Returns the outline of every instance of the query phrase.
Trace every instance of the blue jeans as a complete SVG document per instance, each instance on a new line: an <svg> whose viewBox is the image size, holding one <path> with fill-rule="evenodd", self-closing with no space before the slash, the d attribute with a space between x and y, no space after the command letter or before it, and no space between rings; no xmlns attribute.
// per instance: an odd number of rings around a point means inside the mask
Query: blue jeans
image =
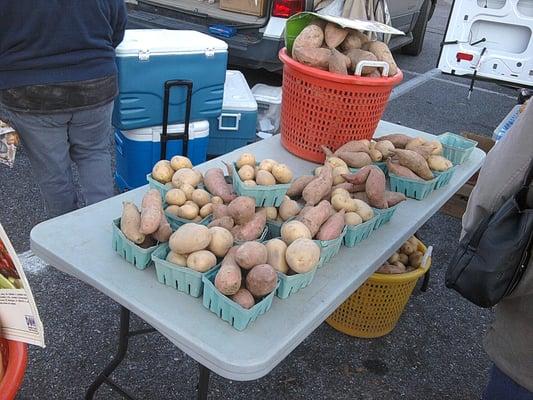
<svg viewBox="0 0 533 400"><path fill-rule="evenodd" d="M529 391L515 382L495 365L493 365L490 374L489 381L481 399L484 400L533 400L533 393Z"/></svg>
<svg viewBox="0 0 533 400"><path fill-rule="evenodd" d="M54 217L72 211L84 203L88 205L113 196L114 190L111 161L110 144L112 130L111 121L113 102L91 109L65 113L39 114L17 112L0 106L0 119L8 123L18 132L32 167L32 171L43 196L49 217ZM79 200L72 173L72 163L76 164L79 174L79 181L83 198Z"/></svg>

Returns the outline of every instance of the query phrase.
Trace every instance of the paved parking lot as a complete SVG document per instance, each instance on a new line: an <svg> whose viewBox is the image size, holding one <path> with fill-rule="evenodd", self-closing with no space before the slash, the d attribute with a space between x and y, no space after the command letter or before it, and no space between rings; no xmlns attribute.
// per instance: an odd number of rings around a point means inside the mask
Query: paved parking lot
<svg viewBox="0 0 533 400"><path fill-rule="evenodd" d="M484 385L489 362L480 345L482 336L490 320L490 312L476 308L443 287L443 274L460 232L460 220L438 213L420 231L421 239L435 247L430 289L425 294L416 290L396 329L388 337L372 340L355 339L344 335L323 324L268 376L253 382L236 382L213 376L210 388L210 399L398 399L477 399ZM45 326L47 349L31 348L29 366L19 399L79 399L90 382L114 353L118 306L95 290L44 265L27 253L31 227L45 219L43 204L23 149L13 170L0 167L0 219L24 262ZM385 120L437 134L447 131L472 132L489 136L516 101L515 90L479 82L471 98L467 100L468 80L440 75L434 70L451 1L441 0L428 29L424 51L418 58L396 54L397 61L405 76L405 85L397 88L384 116ZM116 379L142 399L188 399L194 397L198 369L193 361L157 333L132 339L131 350L125 363L115 374ZM280 83L280 76L261 71L245 71L250 82ZM121 398L106 388L99 392L99 399ZM141 326L143 321L135 320L135 326Z"/></svg>

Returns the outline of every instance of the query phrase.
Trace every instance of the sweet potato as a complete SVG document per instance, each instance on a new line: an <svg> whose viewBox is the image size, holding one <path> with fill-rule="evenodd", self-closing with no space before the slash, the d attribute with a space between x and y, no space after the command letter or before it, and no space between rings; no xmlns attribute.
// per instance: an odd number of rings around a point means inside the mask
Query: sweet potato
<svg viewBox="0 0 533 400"><path fill-rule="evenodd" d="M292 198L300 197L304 189L315 177L316 176L307 175L305 176L301 176L292 182L286 194L288 196Z"/></svg>
<svg viewBox="0 0 533 400"><path fill-rule="evenodd" d="M369 202L368 196L367 196L366 192L362 191L360 191L358 192L352 193L351 196L354 199L360 200L368 204Z"/></svg>
<svg viewBox="0 0 533 400"><path fill-rule="evenodd" d="M324 39L324 32L320 27L316 25L310 24L303 29L298 35L295 39L293 43L293 58L295 48L319 48L322 46Z"/></svg>
<svg viewBox="0 0 533 400"><path fill-rule="evenodd" d="M378 162L382 161L383 157L382 153L379 151L375 149L375 144L373 141L370 146L370 149L369 154L373 162Z"/></svg>
<svg viewBox="0 0 533 400"><path fill-rule="evenodd" d="M414 251L413 253L409 255L409 265L412 267L417 268L421 267L422 262L424 254L422 252L418 251Z"/></svg>
<svg viewBox="0 0 533 400"><path fill-rule="evenodd" d="M128 202L123 202L123 209L120 224L120 229L129 240L137 244L141 244L145 239L145 235L140 232L141 220L141 214L137 207L134 203Z"/></svg>
<svg viewBox="0 0 533 400"><path fill-rule="evenodd" d="M351 60L345 56L334 48L332 48L328 63L329 72L344 75L348 75L348 66L351 65Z"/></svg>
<svg viewBox="0 0 533 400"><path fill-rule="evenodd" d="M347 182L351 183L354 185L361 185L365 184L369 174L373 167L369 166L365 166L355 173L351 174L347 174L343 175Z"/></svg>
<svg viewBox="0 0 533 400"><path fill-rule="evenodd" d="M420 177L426 180L429 180L434 178L433 174L430 169L425 159L419 154L413 151L409 150L396 149L391 152L398 157L400 165L407 167Z"/></svg>
<svg viewBox="0 0 533 400"><path fill-rule="evenodd" d="M375 140L379 142L380 141L387 140L391 142L394 146L395 148L399 148L403 149L412 138L404 134L400 134L398 133L396 134L391 134L374 138Z"/></svg>
<svg viewBox="0 0 533 400"><path fill-rule="evenodd" d="M407 255L408 256L412 254L412 253L416 251L416 246L415 246L411 243L408 241L407 240L400 248L400 252Z"/></svg>
<svg viewBox="0 0 533 400"><path fill-rule="evenodd" d="M347 35L345 39L341 44L341 49L346 52L353 49L360 49L364 43L369 41L368 37L360 31L356 30L349 29Z"/></svg>
<svg viewBox="0 0 533 400"><path fill-rule="evenodd" d="M343 189L351 193L357 192L366 190L365 189L365 183L361 184L355 185L349 182L346 182L332 186L332 196L334 192L334 191L338 189Z"/></svg>
<svg viewBox="0 0 533 400"><path fill-rule="evenodd" d="M235 260L240 267L246 270L249 270L255 266L261 264L266 264L268 257L268 253L267 249L265 245L261 243L253 241L249 241L251 242L246 242L239 246L235 253Z"/></svg>
<svg viewBox="0 0 533 400"><path fill-rule="evenodd" d="M324 37L326 45L330 48L335 48L339 46L345 39L349 32L347 29L344 29L338 25L333 23L327 23L324 30Z"/></svg>
<svg viewBox="0 0 533 400"><path fill-rule="evenodd" d="M268 251L267 264L271 265L276 271L281 272L286 274L289 270L288 265L286 261L286 256L287 244L283 240L279 239L270 239L265 245Z"/></svg>
<svg viewBox="0 0 533 400"><path fill-rule="evenodd" d="M308 205L314 205L318 203L331 189L333 183L332 170L332 165L326 164L323 168L319 176L310 182L304 189L301 195Z"/></svg>
<svg viewBox="0 0 533 400"><path fill-rule="evenodd" d="M236 241L252 241L258 239L261 235L263 231L266 224L266 210L261 210L256 212L254 216L246 224L240 225L233 227L231 231Z"/></svg>
<svg viewBox="0 0 533 400"><path fill-rule="evenodd" d="M340 210L340 211L329 217L327 221L321 226L317 234L316 238L319 240L332 240L338 238L342 232L345 224L344 220L345 210Z"/></svg>
<svg viewBox="0 0 533 400"><path fill-rule="evenodd" d="M267 264L262 264L253 267L246 276L246 287L255 298L260 298L267 295L276 289L278 278L276 271L273 267Z"/></svg>
<svg viewBox="0 0 533 400"><path fill-rule="evenodd" d="M306 225L310 232L313 238L318 232L322 224L330 217L331 213L331 205L327 200L322 200L318 205L308 210L302 218L296 218L305 225Z"/></svg>
<svg viewBox="0 0 533 400"><path fill-rule="evenodd" d="M434 150L434 146L428 143L424 143L424 144L412 147L410 150L414 151L419 154L425 159L427 160Z"/></svg>
<svg viewBox="0 0 533 400"><path fill-rule="evenodd" d="M161 218L160 224L157 230L157 231L152 234L153 238L159 242L167 242L169 239L172 233L172 229L166 217L163 212L163 214Z"/></svg>
<svg viewBox="0 0 533 400"><path fill-rule="evenodd" d="M353 140L355 141L350 141L346 143L337 149L334 154L337 155L338 153L351 152L364 152L368 153L369 151L369 143L368 141L360 140Z"/></svg>
<svg viewBox="0 0 533 400"><path fill-rule="evenodd" d="M141 221L140 232L143 234L148 235L156 232L160 225L163 216L162 201L160 193L157 189L150 189L144 196L142 201L141 214Z"/></svg>
<svg viewBox="0 0 533 400"><path fill-rule="evenodd" d="M406 200L406 196L402 193L387 191L385 191L385 200L387 204L388 207L392 207L400 203L401 202Z"/></svg>
<svg viewBox="0 0 533 400"><path fill-rule="evenodd" d="M341 159L346 162L349 167L357 168L361 168L368 165L372 164L372 160L367 152L348 152L342 151L344 152L336 152L337 157Z"/></svg>
<svg viewBox="0 0 533 400"><path fill-rule="evenodd" d="M396 63L388 47L385 43L378 41L372 41L366 43L362 46L364 50L367 50L371 52L376 56L379 61L383 61L389 64L389 71L388 76L394 76L398 72L398 68Z"/></svg>
<svg viewBox="0 0 533 400"><path fill-rule="evenodd" d="M391 151L395 148L392 142L388 140L383 140L375 143L375 149L382 153L383 157L383 159L386 159L392 156L392 155Z"/></svg>
<svg viewBox="0 0 533 400"><path fill-rule="evenodd" d="M236 293L230 296L231 299L242 307L246 309L248 309L252 308L255 304L255 300L252 294L245 288L240 288Z"/></svg>
<svg viewBox="0 0 533 400"><path fill-rule="evenodd" d="M286 253L286 260L291 270L297 273L305 273L310 271L318 265L321 251L319 246L311 239L303 239L303 238L295 241L288 246Z"/></svg>
<svg viewBox="0 0 533 400"><path fill-rule="evenodd" d="M305 65L325 70L327 70L329 65L329 58L331 53L329 49L325 48L293 48L293 58Z"/></svg>
<svg viewBox="0 0 533 400"><path fill-rule="evenodd" d="M451 161L442 156L438 155L430 155L427 160L428 164L430 168L431 169L435 171L445 171L453 167L453 165Z"/></svg>
<svg viewBox="0 0 533 400"><path fill-rule="evenodd" d="M407 264L408 262L408 256L406 254L402 253L398 253L398 259L397 261L401 262L403 264Z"/></svg>
<svg viewBox="0 0 533 400"><path fill-rule="evenodd" d="M285 196L284 199L279 208L279 215L282 220L285 221L295 216L300 212L301 208L299 204L299 203L294 200L292 200L287 196Z"/></svg>
<svg viewBox="0 0 533 400"><path fill-rule="evenodd" d="M402 177L404 177L416 180L420 180L422 179L408 168L401 165L393 162L389 159L388 161L387 159L387 166L389 173Z"/></svg>
<svg viewBox="0 0 533 400"><path fill-rule="evenodd" d="M237 264L235 260L235 254L238 246L234 246L227 253L223 260L220 268L215 278L215 286L219 291L225 295L232 295L238 292L242 282L242 275L240 267Z"/></svg>
<svg viewBox="0 0 533 400"><path fill-rule="evenodd" d="M231 231L234 226L234 221L231 217L227 216L226 216L219 218L212 221L208 224L208 228L215 227L222 227L230 231Z"/></svg>
<svg viewBox="0 0 533 400"><path fill-rule="evenodd" d="M406 144L405 149L408 150L414 150L414 148L424 144L427 141L423 138L419 137L414 137L416 138L413 138Z"/></svg>
<svg viewBox="0 0 533 400"><path fill-rule="evenodd" d="M213 204L213 208L212 212L214 220L215 219L219 219L226 216L230 216L228 209L228 206L221 204Z"/></svg>
<svg viewBox="0 0 533 400"><path fill-rule="evenodd" d="M390 264L383 264L376 272L376 273L385 274L396 274L405 273L406 271L405 266L402 267L400 264L396 265Z"/></svg>
<svg viewBox="0 0 533 400"><path fill-rule="evenodd" d="M385 191L386 179L385 175L381 169L377 167L373 166L370 172L366 181L366 186L365 190L369 200L369 204L374 207L379 208L387 208L387 204L385 198Z"/></svg>
<svg viewBox="0 0 533 400"><path fill-rule="evenodd" d="M351 60L351 71L355 71L359 62L364 61L377 61L377 57L372 53L368 51L363 50L359 49L351 49L344 54ZM367 66L362 68L361 75L368 75L375 71L377 71L377 67Z"/></svg>
<svg viewBox="0 0 533 400"><path fill-rule="evenodd" d="M235 198L237 197L233 192L232 186L227 184L224 177L224 173L222 169L218 168L212 168L207 171L204 176L204 184L208 191L213 195L222 198L225 203L229 203Z"/></svg>
<svg viewBox="0 0 533 400"><path fill-rule="evenodd" d="M244 196L240 196L231 201L227 208L228 215L232 217L236 225L241 225L251 220L255 213L255 200L252 198Z"/></svg>

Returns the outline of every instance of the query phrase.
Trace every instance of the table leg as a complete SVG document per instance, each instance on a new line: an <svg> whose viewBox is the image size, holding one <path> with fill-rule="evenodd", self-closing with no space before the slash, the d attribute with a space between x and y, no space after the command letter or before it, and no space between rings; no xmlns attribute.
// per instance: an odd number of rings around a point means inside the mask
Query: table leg
<svg viewBox="0 0 533 400"><path fill-rule="evenodd" d="M199 379L197 399L200 400L207 400L208 395L208 391L210 371L209 369L201 364L199 364Z"/></svg>
<svg viewBox="0 0 533 400"><path fill-rule="evenodd" d="M109 376L117 367L121 363L125 356L128 348L129 332L130 311L126 307L121 306L118 350L115 356L111 361L97 377L87 390L85 397L86 400L92 400L95 393L102 384L107 381Z"/></svg>

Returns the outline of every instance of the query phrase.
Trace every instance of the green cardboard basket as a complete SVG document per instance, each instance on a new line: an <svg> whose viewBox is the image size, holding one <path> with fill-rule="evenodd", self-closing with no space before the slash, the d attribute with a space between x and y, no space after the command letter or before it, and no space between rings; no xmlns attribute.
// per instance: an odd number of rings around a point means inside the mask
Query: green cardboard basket
<svg viewBox="0 0 533 400"><path fill-rule="evenodd" d="M439 189L448 184L451 180L455 172L456 168L457 167L453 167L445 171L442 172L434 171L434 175L436 176L435 189L435 190Z"/></svg>
<svg viewBox="0 0 533 400"><path fill-rule="evenodd" d="M145 249L132 242L124 235L120 229L120 224L121 218L113 220L112 227L113 227L112 238L112 244L113 250L128 262L133 265L138 269L143 270L147 268L151 263L151 255L160 245L158 244L149 248Z"/></svg>
<svg viewBox="0 0 533 400"><path fill-rule="evenodd" d="M413 198L417 200L422 200L426 198L435 188L436 178L427 181L421 180L417 180L398 176L389 172L390 190L393 191L403 193L406 197Z"/></svg>
<svg viewBox="0 0 533 400"><path fill-rule="evenodd" d="M446 132L438 136L438 139L441 143L443 147L443 156L451 161L454 165L461 164L467 160L470 156L475 147L477 146L478 142L464 137L450 132Z"/></svg>
<svg viewBox="0 0 533 400"><path fill-rule="evenodd" d="M302 289L310 285L310 284L314 278L317 268L316 266L309 272L291 275L287 275L278 271L279 281L279 285L276 291L276 295L278 298L285 299L296 293Z"/></svg>
<svg viewBox="0 0 533 400"><path fill-rule="evenodd" d="M344 237L347 231L347 226L345 226L341 234L338 238L331 240L327 241L317 240L312 240L318 244L321 249L320 259L319 263L318 268L321 268L328 262L338 253L343 242Z"/></svg>
<svg viewBox="0 0 533 400"><path fill-rule="evenodd" d="M290 186L290 184L278 184L270 186L248 186L244 184L237 172L236 164L234 162L233 175L233 186L234 190L237 195L250 197L255 199L256 207L280 207L286 193Z"/></svg>
<svg viewBox="0 0 533 400"><path fill-rule="evenodd" d="M378 221L379 216L380 215L376 213L374 217L367 221L358 225L347 225L346 228L347 229L343 241L344 246L351 248L352 247L368 238L372 233L375 229L375 226Z"/></svg>

